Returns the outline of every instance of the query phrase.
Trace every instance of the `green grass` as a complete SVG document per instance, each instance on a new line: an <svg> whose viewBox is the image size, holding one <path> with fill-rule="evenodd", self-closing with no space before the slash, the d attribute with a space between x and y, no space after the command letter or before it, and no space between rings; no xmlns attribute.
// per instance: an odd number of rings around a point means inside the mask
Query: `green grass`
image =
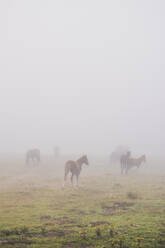
<svg viewBox="0 0 165 248"><path fill-rule="evenodd" d="M165 248L165 183L161 176L145 175L130 175L126 176L107 175L83 177L80 178L80 188L73 188L69 184L63 189L61 188L62 180L49 180L46 176L42 181L37 177L23 179L6 185L6 179L2 177L0 183L4 185L0 190L0 247L7 248L25 247L32 248L63 248L78 247L85 248L89 247L96 248L108 248L112 247L129 248L139 247L150 248Z"/></svg>

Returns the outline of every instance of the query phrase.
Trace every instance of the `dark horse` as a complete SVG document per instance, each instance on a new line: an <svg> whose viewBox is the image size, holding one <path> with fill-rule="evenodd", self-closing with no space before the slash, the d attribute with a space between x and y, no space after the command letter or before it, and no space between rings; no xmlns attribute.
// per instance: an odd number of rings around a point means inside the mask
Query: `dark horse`
<svg viewBox="0 0 165 248"><path fill-rule="evenodd" d="M120 158L121 172L122 175L124 171L125 170L126 170L128 159L130 158L131 154L131 153L129 150L127 153L122 155Z"/></svg>
<svg viewBox="0 0 165 248"><path fill-rule="evenodd" d="M64 183L63 186L65 186L65 183L67 179L67 175L68 175L70 171L71 173L71 182L73 186L73 176L76 176L77 182L77 187L78 185L78 181L79 177L82 167L83 164L89 165L88 159L86 155L83 156L76 161L70 160L66 162L65 167Z"/></svg>
<svg viewBox="0 0 165 248"><path fill-rule="evenodd" d="M110 165L116 164L120 163L120 159L122 155L127 153L128 151L129 153L129 149L127 147L123 146L118 146L110 155Z"/></svg>
<svg viewBox="0 0 165 248"><path fill-rule="evenodd" d="M136 158L129 158L127 161L126 169L125 170L126 175L127 174L129 170L133 167L135 167L139 168L142 163L142 162L146 162L146 157L147 156L143 155L141 157L134 159Z"/></svg>
<svg viewBox="0 0 165 248"><path fill-rule="evenodd" d="M40 150L38 149L30 149L32 150L28 150L26 154L26 163L28 164L30 160L34 163L35 162L37 162L37 165L39 163L41 159L40 156Z"/></svg>

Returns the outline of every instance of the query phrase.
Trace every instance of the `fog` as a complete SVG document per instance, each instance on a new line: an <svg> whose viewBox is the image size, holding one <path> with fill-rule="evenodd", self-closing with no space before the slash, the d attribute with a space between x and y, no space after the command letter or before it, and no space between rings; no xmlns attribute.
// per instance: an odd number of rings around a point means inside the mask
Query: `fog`
<svg viewBox="0 0 165 248"><path fill-rule="evenodd" d="M165 73L164 69L165 65L165 35L164 28L165 18L164 14L165 2L161 0L123 0L103 1L91 0L78 1L74 0L61 0L57 1L49 0L0 0L0 123L0 153L23 153L30 148L37 147L44 152L53 152L53 146L58 145L63 153L109 154L118 145L128 145L134 153L143 153L163 156L165 144L165 137L164 133L165 121L164 109L165 103Z"/></svg>

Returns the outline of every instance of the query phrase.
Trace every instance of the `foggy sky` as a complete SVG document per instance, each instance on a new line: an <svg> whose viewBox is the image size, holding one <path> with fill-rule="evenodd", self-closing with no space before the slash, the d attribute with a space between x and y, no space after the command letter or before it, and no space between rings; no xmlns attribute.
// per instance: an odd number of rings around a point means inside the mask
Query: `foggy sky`
<svg viewBox="0 0 165 248"><path fill-rule="evenodd" d="M165 34L164 29L165 17L164 13L165 5L164 0L85 0L81 1L73 0L0 0L0 7L0 138L0 152L23 152L32 147L37 147L46 152L51 152L54 145L59 145L64 153L87 153L108 154L116 146L122 144L127 145L135 152L163 154L165 147L165 137L164 133L165 121L165 69Z"/></svg>

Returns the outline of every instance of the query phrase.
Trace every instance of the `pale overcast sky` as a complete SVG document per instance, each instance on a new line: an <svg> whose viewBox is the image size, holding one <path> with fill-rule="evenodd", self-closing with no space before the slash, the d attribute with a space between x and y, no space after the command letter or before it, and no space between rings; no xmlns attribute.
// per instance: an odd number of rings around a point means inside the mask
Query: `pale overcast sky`
<svg viewBox="0 0 165 248"><path fill-rule="evenodd" d="M0 7L0 138L0 152L23 152L32 147L37 147L46 152L51 152L54 145L59 145L64 153L87 153L107 154L118 144L128 145L136 153L146 153L163 154L165 147L165 51L165 0L85 0L81 1L73 0L0 0Z"/></svg>

